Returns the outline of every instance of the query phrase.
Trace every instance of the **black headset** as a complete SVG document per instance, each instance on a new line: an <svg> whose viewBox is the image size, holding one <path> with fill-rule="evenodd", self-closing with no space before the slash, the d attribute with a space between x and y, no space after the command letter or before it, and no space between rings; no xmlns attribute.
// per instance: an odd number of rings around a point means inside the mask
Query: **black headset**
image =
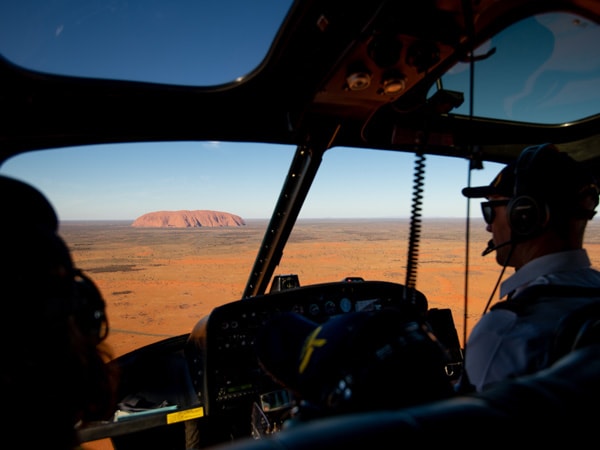
<svg viewBox="0 0 600 450"><path fill-rule="evenodd" d="M97 343L101 342L107 337L109 328L106 313L106 305L100 291L92 280L79 269L75 269L73 278L74 288L74 293L72 305L72 313L75 319L76 324L81 332Z"/></svg>
<svg viewBox="0 0 600 450"><path fill-rule="evenodd" d="M515 166L515 175L514 194L507 207L508 222L512 232L513 240L525 240L540 234L549 222L551 218L551 214L557 211L552 211L542 190L544 185L536 184L539 180L540 166L543 162L556 157L558 150L550 143L525 148L520 155Z"/></svg>

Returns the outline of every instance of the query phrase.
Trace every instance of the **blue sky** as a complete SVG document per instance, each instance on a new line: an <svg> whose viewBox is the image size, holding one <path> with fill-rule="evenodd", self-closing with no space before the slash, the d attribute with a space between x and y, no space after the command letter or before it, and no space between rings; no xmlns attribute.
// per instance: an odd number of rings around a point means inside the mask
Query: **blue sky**
<svg viewBox="0 0 600 450"><path fill-rule="evenodd" d="M0 52L9 60L36 70L191 85L216 84L231 81L250 72L264 57L290 2L278 0L246 2L227 0L217 2L138 0L104 2L40 1L4 1L0 6ZM8 161L0 171L33 183L51 199L62 219L132 219L150 210L215 209L236 213L245 218L269 218L291 159L293 149L261 144L249 145L266 152L264 161L249 156L245 144L206 142L196 143L129 144L118 150L103 146L97 151L36 152ZM495 56L476 65L476 81L475 112L483 115L551 122L575 118L597 111L600 100L600 52L598 26L562 20L552 14L538 23L539 37L533 38L525 28L517 26L513 37L500 36L478 52L495 47ZM409 215L415 156L376 152L367 161L350 148L327 151L314 187L302 211L301 217L405 217ZM459 191L468 183L468 161L429 156L426 161L423 216L463 217L468 206ZM459 111L468 114L468 71L464 66L455 68L453 76L443 80L445 89L464 91L467 99ZM488 184L502 166L486 163L485 170L472 173L471 185ZM577 46L594 52L594 58L568 54L558 37L581 43ZM511 64L504 49L509 40L528 43L517 56L521 65ZM571 58L569 74L556 62ZM472 214L479 215L478 202L471 203ZM116 158L123 158L119 165L108 164ZM134 30L127 24L133 21L139 27ZM101 39L91 40L89 34L96 34ZM164 158L165 146L170 154Z"/></svg>
<svg viewBox="0 0 600 450"><path fill-rule="evenodd" d="M238 143L188 143L128 144L123 147L101 146L94 148L76 148L46 152L35 152L7 161L1 172L32 183L48 196L64 220L100 219L129 220L151 211L190 209L211 209L232 212L246 219L270 217L294 151L292 147L250 143L251 150ZM363 152L355 149L339 148L326 152L318 175L301 213L303 218L408 217L412 206L415 155L373 150L367 159ZM427 156L425 161L424 196L423 216L444 217L464 217L467 205L460 191L468 182L468 162L456 159ZM488 184L502 165L486 163L486 169L472 173L473 183ZM264 158L259 161L246 150L260 151ZM479 214L477 203L475 213Z"/></svg>

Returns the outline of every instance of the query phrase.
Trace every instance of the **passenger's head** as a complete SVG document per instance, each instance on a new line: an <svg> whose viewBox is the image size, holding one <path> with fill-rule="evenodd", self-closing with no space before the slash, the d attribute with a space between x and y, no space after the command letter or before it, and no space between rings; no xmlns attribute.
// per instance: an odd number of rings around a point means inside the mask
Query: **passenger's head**
<svg viewBox="0 0 600 450"><path fill-rule="evenodd" d="M0 285L3 292L3 323L0 342L4 363L1 370L2 390L11 409L9 417L14 417L7 429L19 439L40 439L40 444L60 448L70 448L76 444L75 423L108 418L114 409L114 377L105 364L111 356L103 341L108 330L104 302L100 293L91 280L75 268L68 248L58 233L58 219L52 206L38 190L20 181L0 175L0 206L3 211L3 220L0 224L0 245L2 249L0 269Z"/></svg>
<svg viewBox="0 0 600 450"><path fill-rule="evenodd" d="M493 241L496 246L509 241L514 245L515 254L508 265L521 266L525 261L514 260L519 256L515 246L519 245L521 252L528 247L544 248L543 252L548 253L556 251L581 248L586 224L594 215L598 202L599 184L583 163L578 162L551 144L544 144L525 148L515 162L505 166L488 186L463 188L463 195L470 198L486 198L488 202L482 202L482 211L487 224L487 228L493 235ZM497 259L500 264L505 263L511 247L503 247L497 251ZM542 255L531 249L527 253L530 259Z"/></svg>

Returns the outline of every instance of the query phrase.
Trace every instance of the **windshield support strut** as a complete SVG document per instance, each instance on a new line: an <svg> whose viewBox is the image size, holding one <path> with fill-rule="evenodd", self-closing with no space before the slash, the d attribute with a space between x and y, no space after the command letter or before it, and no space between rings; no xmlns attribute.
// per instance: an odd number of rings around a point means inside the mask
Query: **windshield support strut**
<svg viewBox="0 0 600 450"><path fill-rule="evenodd" d="M327 146L317 147L313 145L303 145L298 147L291 165L274 211L259 250L242 298L247 298L262 294L266 291L267 286L276 268L280 262L283 251L320 164Z"/></svg>

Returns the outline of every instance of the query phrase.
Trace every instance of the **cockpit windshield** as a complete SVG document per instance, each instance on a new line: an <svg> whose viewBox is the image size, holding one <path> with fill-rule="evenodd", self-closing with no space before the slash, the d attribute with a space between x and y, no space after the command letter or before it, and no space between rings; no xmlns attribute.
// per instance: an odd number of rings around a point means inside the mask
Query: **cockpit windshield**
<svg viewBox="0 0 600 450"><path fill-rule="evenodd" d="M543 14L525 19L511 26L478 48L474 53L475 65L471 75L469 63L459 63L442 80L444 88L465 93L465 102L455 112L468 114L472 111L475 116L536 123L562 123L575 121L596 114L600 103L600 47L594 44L600 40L600 27L593 22L572 14L555 12ZM473 103L471 106L469 80L473 77ZM521 49L516 53L506 49Z"/></svg>
<svg viewBox="0 0 600 450"><path fill-rule="evenodd" d="M181 85L210 86L231 82L246 75L258 66L266 54L290 6L290 0L264 0L249 3L232 0L213 2L176 2L161 0L149 2L144 0L99 2L74 2L66 0L51 2L38 0L30 2L3 2L0 6L0 54L16 64L31 70L54 74Z"/></svg>

